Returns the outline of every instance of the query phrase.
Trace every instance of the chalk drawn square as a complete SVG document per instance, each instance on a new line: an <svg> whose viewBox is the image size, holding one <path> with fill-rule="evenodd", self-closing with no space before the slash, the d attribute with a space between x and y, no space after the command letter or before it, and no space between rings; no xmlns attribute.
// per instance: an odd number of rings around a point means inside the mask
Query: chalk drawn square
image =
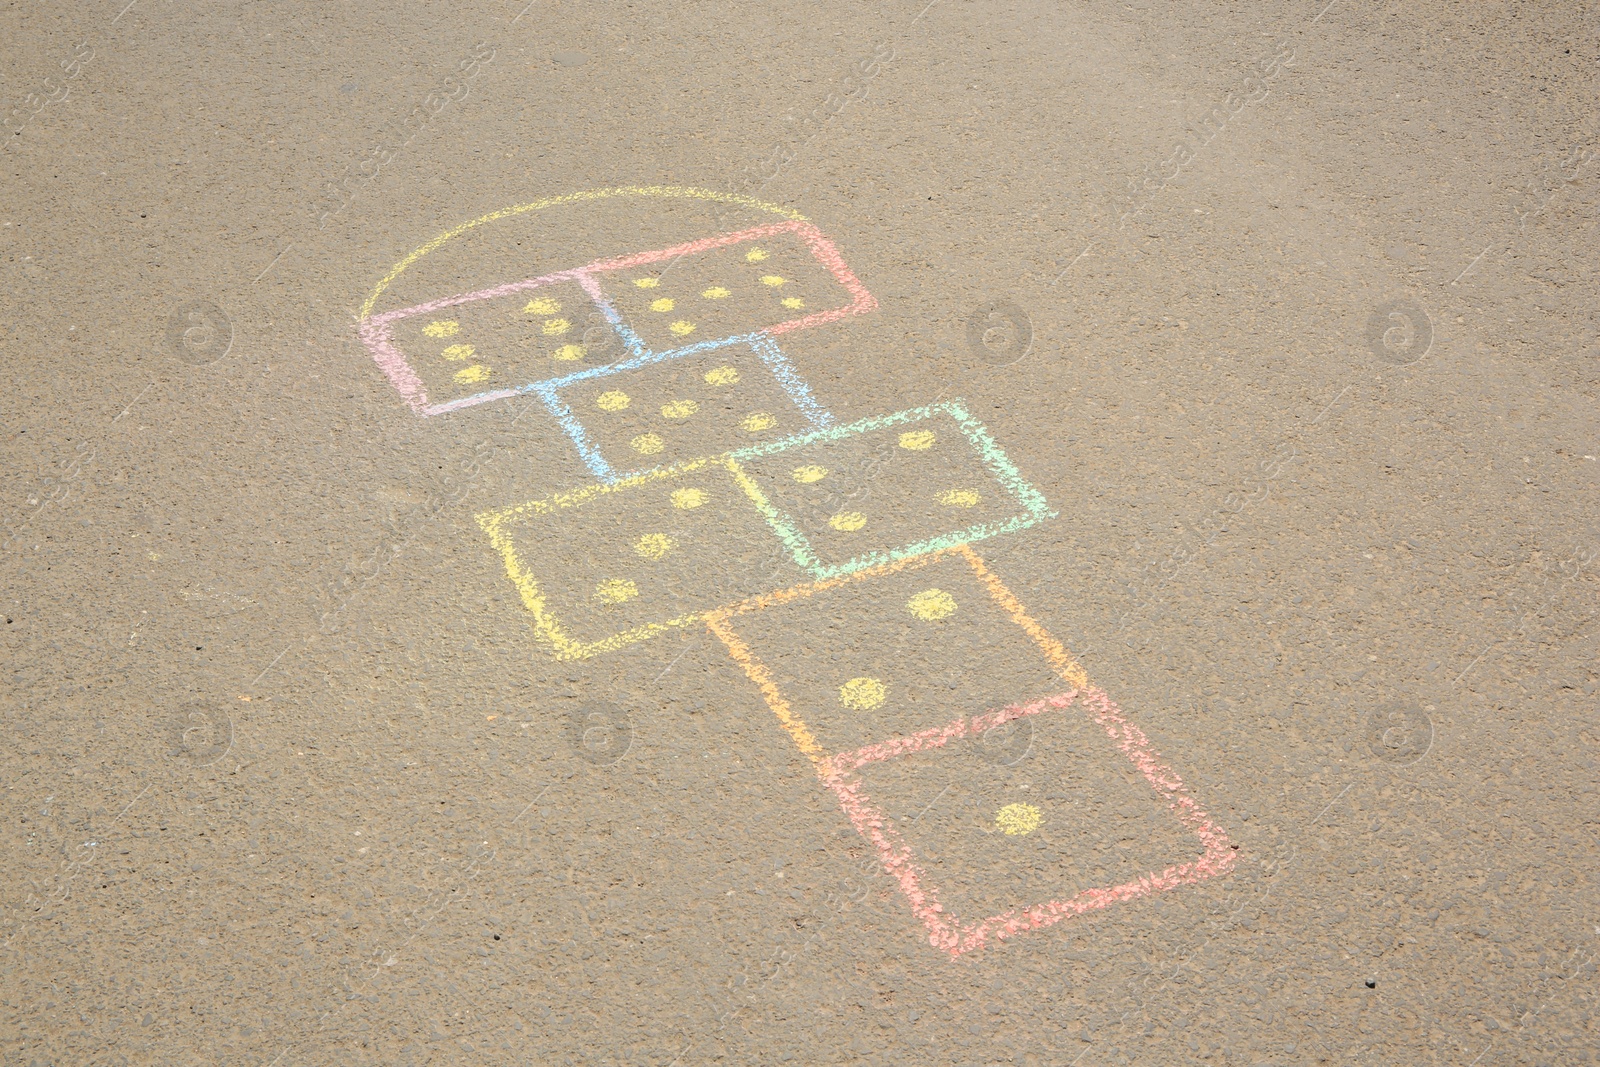
<svg viewBox="0 0 1600 1067"><path fill-rule="evenodd" d="M801 429L825 428L835 421L817 402L771 338L759 335L701 348L690 354L668 360L641 357L608 367L582 371L535 390L571 438L587 466L599 478L610 480L791 435Z"/></svg>
<svg viewBox="0 0 1600 1067"><path fill-rule="evenodd" d="M1216 876L1231 866L1235 854L1224 832L1194 803L1179 778L1058 641L1039 625L969 546L963 545L762 596L707 615L707 623L760 691L791 740L806 755L899 887L934 945L952 956L1115 904ZM985 629L996 626L992 613L978 608L987 599L1031 647L968 648L946 679L933 674L919 684L890 655L835 665L835 657L857 656L852 640L885 623L884 612L896 606L921 623ZM951 719L926 719L951 707L938 685L967 673L989 673L1032 694L1043 682L1042 661L1057 689L1005 705L970 704ZM958 787L956 801L938 819L927 815L927 786L939 778ZM799 654L814 673L833 672L820 684L775 666ZM1118 816L1118 839L1106 845L1107 821L1084 818L1099 806ZM809 622L797 610L766 629L753 624L761 615L794 607L810 612ZM882 741L853 743L876 723ZM876 667L827 692L845 672ZM865 599L848 595L871 585L885 592ZM932 644L951 645L954 635L946 630ZM1129 831L1137 838L1135 847L1120 848ZM842 751L831 742L850 736Z"/></svg>
<svg viewBox="0 0 1600 1067"><path fill-rule="evenodd" d="M789 584L804 576L786 553L776 552L768 528L720 461L704 459L476 516L532 616L536 636L560 660L584 659L702 620L706 612L761 591Z"/></svg>
<svg viewBox="0 0 1600 1067"><path fill-rule="evenodd" d="M986 709L1059 691L1063 683L1057 666L994 595L985 578L960 553L949 553L876 574L871 580L820 583L804 595L773 594L761 610L741 612L734 621L740 639L765 666L766 678L796 715L803 719L823 752L854 749L887 735L911 734Z"/></svg>
<svg viewBox="0 0 1600 1067"><path fill-rule="evenodd" d="M896 737L824 760L820 773L928 932L929 943L953 956L1095 911L1215 877L1231 867L1235 853L1225 833L1195 804L1179 779L1104 691L1090 687L978 714L908 736ZM1031 724L1031 749L1009 767L986 757L982 739L987 732Z"/></svg>
<svg viewBox="0 0 1600 1067"><path fill-rule="evenodd" d="M378 363L408 403L423 415L435 415L522 393L532 383L568 376L601 360L613 362L632 357L610 319L594 300L575 271L442 299L376 316L362 326L362 337Z"/></svg>
<svg viewBox="0 0 1600 1067"><path fill-rule="evenodd" d="M788 221L591 264L587 269L601 287L607 304L616 310L623 333L640 353L661 353L712 344L758 332L775 336L873 310L877 302L847 266L831 242L810 222Z"/></svg>
<svg viewBox="0 0 1600 1067"><path fill-rule="evenodd" d="M800 564L821 580L888 562L1023 529L1055 516L1040 493L1025 480L981 424L956 400L737 450L729 455L743 487Z"/></svg>

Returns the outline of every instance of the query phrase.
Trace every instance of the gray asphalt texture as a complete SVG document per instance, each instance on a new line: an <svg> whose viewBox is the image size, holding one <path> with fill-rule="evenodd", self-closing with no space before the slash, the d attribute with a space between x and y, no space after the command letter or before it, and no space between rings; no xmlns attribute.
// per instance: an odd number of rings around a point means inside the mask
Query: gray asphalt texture
<svg viewBox="0 0 1600 1067"><path fill-rule="evenodd" d="M1598 683L1600 10L1596 5L1126 2L755 5L112 2L0 9L0 346L5 667L0 701L0 1064L1108 1065L1113 1064L1584 1064L1596 1061ZM943 951L744 668L699 620L584 659L555 656L477 517L597 484L561 426L531 393L424 419L410 408L357 335L363 306L395 265L442 233L505 208L587 190L653 187L718 194L585 198L483 224L429 252L375 296L374 313L803 215L831 241L878 307L775 340L839 425L959 399L1053 514L970 546L1030 617L1068 648L1227 838L1226 870L953 955ZM1193 861L1200 847L1079 705L858 771L960 916L992 915ZM955 556L732 620L830 755L1070 688ZM527 550L585 640L616 618L584 592L670 517L677 552L628 625L662 619L656 600L699 612L807 580L751 511L706 523L640 496L602 495L591 524L535 528ZM923 530L936 481L885 439L840 457L833 495L793 508L822 546L831 513ZM724 451L740 408L706 401L665 462ZM629 380L641 419L721 365L685 361ZM746 353L739 373L787 435L804 421ZM900 607L935 583L961 610L926 633ZM549 364L544 334L498 335L482 347ZM833 699L856 676L887 681L882 710ZM584 317L585 367L612 359L605 318ZM690 256L660 276L688 291L714 279ZM1026 801L1043 823L1010 835L996 812ZM442 396L456 371L441 362L421 375ZM761 476L798 494L781 456Z"/></svg>

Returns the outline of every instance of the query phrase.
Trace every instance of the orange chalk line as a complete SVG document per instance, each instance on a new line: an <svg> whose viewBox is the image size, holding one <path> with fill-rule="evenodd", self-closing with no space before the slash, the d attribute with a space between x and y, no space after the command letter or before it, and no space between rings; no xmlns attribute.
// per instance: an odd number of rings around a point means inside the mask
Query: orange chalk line
<svg viewBox="0 0 1600 1067"><path fill-rule="evenodd" d="M994 941L1046 927L1068 918L1219 875L1236 859L1226 834L1189 796L1180 777L1155 753L1143 732L1126 720L1119 707L1089 681L1086 671L1063 645L1029 615L1020 602L969 546L961 545L827 580L799 585L708 613L707 625L758 688L785 731L816 768L819 778L835 793L852 825L873 845L887 872L897 881L913 912L928 928L930 943L955 957ZM1049 901L966 924L945 916L937 894L897 829L873 806L855 772L863 765L946 745L1016 719L1070 706L1082 696L1081 703L1203 848L1200 857L1120 885L1087 889L1068 899ZM809 597L844 584L926 566L949 554L963 558L1003 610L1035 642L1057 673L1074 686L1072 691L1023 705L1015 705L830 757L781 691L767 668L733 628L732 617Z"/></svg>
<svg viewBox="0 0 1600 1067"><path fill-rule="evenodd" d="M723 641L731 658L743 668L747 676L755 683L782 726L803 754L815 764L823 759L825 751L812 734L804 721L792 711L790 704L782 695L766 666L755 657L747 645L728 625L727 616L714 613L706 619L709 630Z"/></svg>

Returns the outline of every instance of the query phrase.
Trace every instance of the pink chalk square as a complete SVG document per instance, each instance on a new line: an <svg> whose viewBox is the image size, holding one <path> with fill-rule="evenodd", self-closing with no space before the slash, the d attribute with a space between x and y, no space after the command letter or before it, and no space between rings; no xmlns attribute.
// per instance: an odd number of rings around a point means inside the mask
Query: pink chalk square
<svg viewBox="0 0 1600 1067"><path fill-rule="evenodd" d="M360 334L370 353L398 392L418 414L433 416L526 392L530 384L560 378L589 367L617 362L631 354L607 313L593 298L594 283L575 270L466 293L376 315L361 326Z"/></svg>
<svg viewBox="0 0 1600 1067"><path fill-rule="evenodd" d="M1184 784L1102 690L1090 687L958 719L946 725L862 747L824 760L818 771L924 925L931 944L955 957L987 945L1225 873L1235 861L1235 846L1186 791Z"/></svg>
<svg viewBox="0 0 1600 1067"><path fill-rule="evenodd" d="M619 314L621 331L642 351L661 352L761 333L774 336L874 310L876 301L842 259L835 246L813 225L800 221L788 221L710 237L668 248L597 262L584 269L601 285L605 302Z"/></svg>

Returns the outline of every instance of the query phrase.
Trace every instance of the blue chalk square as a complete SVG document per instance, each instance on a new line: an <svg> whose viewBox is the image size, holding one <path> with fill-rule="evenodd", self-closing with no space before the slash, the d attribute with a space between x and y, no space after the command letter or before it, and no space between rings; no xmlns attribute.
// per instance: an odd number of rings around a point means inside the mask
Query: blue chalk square
<svg viewBox="0 0 1600 1067"><path fill-rule="evenodd" d="M572 439L585 463L598 478L611 482L658 468L772 442L800 433L833 426L833 417L819 405L771 336L755 334L716 341L579 372L533 388Z"/></svg>

